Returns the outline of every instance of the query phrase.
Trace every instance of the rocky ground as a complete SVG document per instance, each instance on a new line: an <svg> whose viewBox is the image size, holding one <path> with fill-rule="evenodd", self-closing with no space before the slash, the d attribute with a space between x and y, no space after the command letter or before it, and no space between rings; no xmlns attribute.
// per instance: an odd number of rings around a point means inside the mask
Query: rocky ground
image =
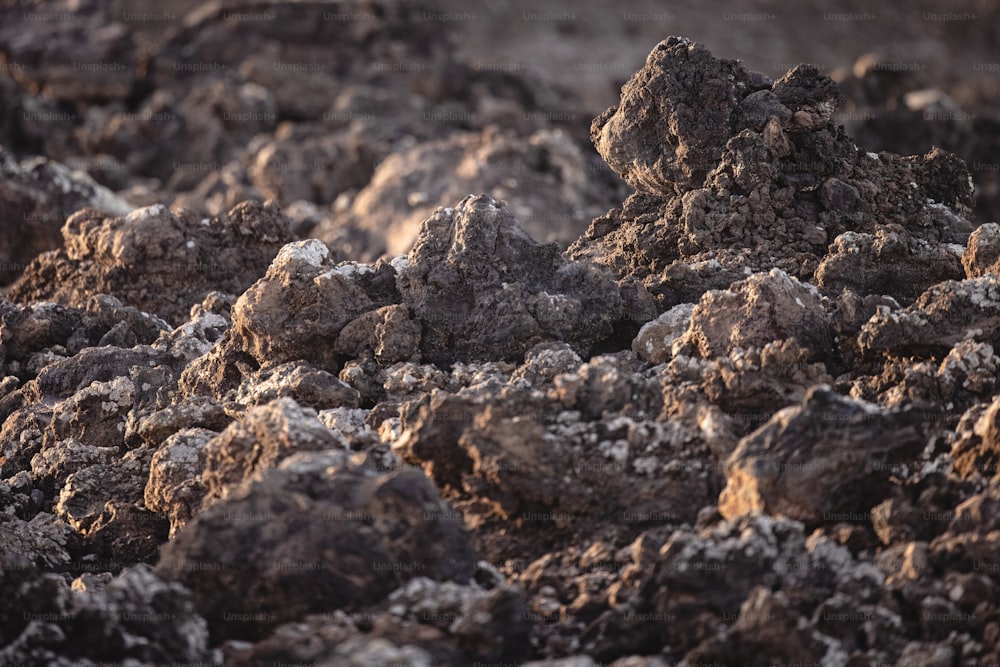
<svg viewBox="0 0 1000 667"><path fill-rule="evenodd" d="M96 2L5 4L0 21L0 284L0 665L549 665L553 667L794 664L962 667L1000 664L1000 228L996 168L1000 117L978 109L996 96L996 82L935 88L872 55L833 75L805 63L770 74L712 54L713 45L664 35L586 132L576 120L596 93L553 82L546 68L486 66L469 55L490 40L460 28L461 8L395 2L183 4L177 10Z"/></svg>

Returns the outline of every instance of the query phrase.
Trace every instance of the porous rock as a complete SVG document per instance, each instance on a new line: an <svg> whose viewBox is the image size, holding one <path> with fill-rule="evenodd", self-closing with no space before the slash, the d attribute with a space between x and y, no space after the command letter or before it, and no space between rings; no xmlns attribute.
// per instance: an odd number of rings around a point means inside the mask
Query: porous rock
<svg viewBox="0 0 1000 667"><path fill-rule="evenodd" d="M965 339L995 343L997 332L1000 328L1000 279L990 274L982 277L957 281L951 280L940 283L926 290L911 306L898 310L882 306L864 326L858 336L858 346L865 352L886 352L900 356L913 352L946 351Z"/></svg>
<svg viewBox="0 0 1000 667"><path fill-rule="evenodd" d="M558 246L539 244L530 238L506 206L485 195L465 197L456 208L439 209L425 221L397 281L401 294L424 327L421 348L425 360L444 364L456 359L506 359L519 356L537 343L560 339L583 351L612 333L613 324L622 316L621 299L613 279L588 262L568 261L560 257Z"/></svg>
<svg viewBox="0 0 1000 667"><path fill-rule="evenodd" d="M155 313L175 324L186 320L190 308L215 289L238 295L263 273L281 246L291 240L287 220L276 205L245 202L219 218L203 219L189 211L171 212L161 204L134 210L126 216L109 216L93 209L84 209L71 216L62 229L64 249L36 259L12 288L7 297L17 302L52 300L65 305L82 306L90 295L100 293L113 295L125 304Z"/></svg>
<svg viewBox="0 0 1000 667"><path fill-rule="evenodd" d="M937 244L963 244L974 226L966 219L974 197L964 162L937 148L920 158L868 153L854 144L834 122L832 113L841 99L835 83L812 66L798 65L773 83L764 75L748 72L739 62L716 59L701 46L674 36L655 47L641 70L623 87L621 104L596 119L591 132L600 153L637 191L619 207L594 220L588 230L568 251L573 258L587 257L613 268L625 284L633 280L647 288L662 311L678 303L695 302L705 290L723 288L743 271L757 272L777 268L803 279L812 279L829 253L828 244L845 233L867 234L879 246L879 233L889 241L878 253L919 256L919 264L886 282L877 279L888 270L873 266L872 251L849 255L836 248L817 284L832 292L849 284L854 289L905 298L943 278L958 279L962 273L955 254Z"/></svg>
<svg viewBox="0 0 1000 667"><path fill-rule="evenodd" d="M623 86L620 105L609 109L593 121L591 134L598 151L608 164L636 189L654 194L681 192L700 185L708 171L718 162L724 146L733 132L733 118L743 98L754 91L748 74L736 61L715 59L703 46L673 37L656 46L649 55L643 68ZM771 106L777 110L781 104L771 99Z"/></svg>
<svg viewBox="0 0 1000 667"><path fill-rule="evenodd" d="M682 350L691 350L705 358L726 355L739 348L762 348L769 342L795 338L798 345L807 350L811 359L823 359L829 355L833 347L829 321L820 293L811 285L799 281L776 268L767 274L755 274L742 281L734 283L728 291L714 291L706 293L692 311L689 327L680 344Z"/></svg>
<svg viewBox="0 0 1000 667"><path fill-rule="evenodd" d="M163 549L157 572L192 589L197 610L206 617L214 637L252 637L266 629L310 613L341 609L351 611L385 598L398 584L417 576L463 583L470 581L475 560L466 533L456 522L436 518L450 514L423 473L411 469L376 475L333 465L323 455L299 454L233 496L203 511Z"/></svg>
<svg viewBox="0 0 1000 667"><path fill-rule="evenodd" d="M925 445L919 416L896 411L886 411L872 405L842 397L822 386L809 391L801 405L781 410L765 425L743 439L726 463L727 486L719 498L719 511L729 519L747 513L779 514L811 524L822 522L828 514L849 514L866 510L878 502L890 487L886 472L892 463L913 459Z"/></svg>
<svg viewBox="0 0 1000 667"><path fill-rule="evenodd" d="M210 502L227 497L235 488L247 481L261 478L268 469L276 467L283 459L297 452L344 449L344 443L317 419L315 410L301 406L291 398L278 398L264 405L250 409L241 421L235 422L203 445L198 455L204 462L202 481Z"/></svg>

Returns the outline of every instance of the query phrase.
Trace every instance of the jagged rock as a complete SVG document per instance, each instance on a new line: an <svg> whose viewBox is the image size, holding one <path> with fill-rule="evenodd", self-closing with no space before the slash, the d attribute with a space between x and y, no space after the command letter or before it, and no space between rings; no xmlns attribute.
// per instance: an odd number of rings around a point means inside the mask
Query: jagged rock
<svg viewBox="0 0 1000 667"><path fill-rule="evenodd" d="M455 522L436 518L451 514L423 473L410 469L377 476L350 469L342 463L334 467L324 455L301 454L285 460L279 467L233 496L204 510L163 548L157 572L192 589L197 610L204 615L215 638L256 636L262 631L310 613L338 610L354 611L385 598L397 585L417 576L467 583L472 575L474 559L465 531Z"/></svg>
<svg viewBox="0 0 1000 667"><path fill-rule="evenodd" d="M763 348L768 342L795 339L798 345L808 351L810 360L824 359L832 352L833 344L829 319L824 308L822 297L813 286L799 281L776 268L767 274L755 274L733 285L725 292L707 292L692 310L689 327L679 344L681 351L692 351L705 358L729 354L739 348Z"/></svg>
<svg viewBox="0 0 1000 667"><path fill-rule="evenodd" d="M144 491L144 504L149 511L166 515L170 522L170 538L174 537L178 530L188 523L200 508L205 491L201 476L204 465L204 446L218 433L202 428L184 428L174 433L164 440L152 457L148 479Z"/></svg>
<svg viewBox="0 0 1000 667"><path fill-rule="evenodd" d="M163 664L178 660L188 662L213 661L213 654L208 648L208 634L205 620L195 612L188 593L181 585L163 582L149 567L140 565L127 570L104 585L89 587L80 579L75 580L72 591L62 579L42 578L26 582L14 595L12 602L24 617L20 629L10 637L2 637L7 645L0 652L2 659L33 664L65 665L101 661L129 664Z"/></svg>
<svg viewBox="0 0 1000 667"><path fill-rule="evenodd" d="M570 93L547 91L528 73L463 61L445 28L474 14L377 1L208 3L180 0L170 21L122 18L120 2L77 2L34 30L29 18L55 4L0 9L0 136L11 159L0 157L0 201L12 229L66 205L65 249L43 255L0 303L0 642L0 664L437 664L508 663L658 665L687 663L988 664L999 662L1000 508L996 476L995 224L972 230L967 164L940 149L915 158L865 151L836 126L842 74L799 65L774 81L676 37L661 44L592 128L598 149L637 191L627 198L614 171L586 156ZM865 101L908 114L956 114L986 86L912 92L917 76L867 64L858 76ZM922 124L910 152L978 143L972 168L980 201L993 202L995 113ZM66 170L79 169L140 209L94 212L87 180ZM66 73L66 53L125 63L128 71ZM546 242L615 202L566 254ZM581 22L539 21L563 33L592 19L584 7ZM940 21L949 33L972 24Z"/></svg>
<svg viewBox="0 0 1000 667"><path fill-rule="evenodd" d="M0 243L0 286L14 282L30 260L41 253L58 248L60 242L59 229L67 218L81 208L92 207L109 213L123 215L132 209L130 205L93 181L89 176L71 170L63 164L42 158L19 162L0 145L0 210L4 211L2 232Z"/></svg>
<svg viewBox="0 0 1000 667"><path fill-rule="evenodd" d="M438 209L424 222L418 238L399 273L398 284L404 300L424 327L421 343L422 359L443 364L457 359L476 360L517 358L537 343L559 339L585 351L612 333L612 326L622 315L619 291L610 277L589 263L561 259L557 246L538 244L528 236L506 206L485 195L466 197L456 208Z"/></svg>
<svg viewBox="0 0 1000 667"><path fill-rule="evenodd" d="M833 383L822 362L809 362L810 352L799 346L795 338L787 338L780 341L767 343L763 348L735 349L727 356L715 357L703 368L701 387L707 399L724 410L741 434L751 432L767 421L780 409L801 401L809 389L817 385Z"/></svg>
<svg viewBox="0 0 1000 667"><path fill-rule="evenodd" d="M858 346L865 352L887 352L898 356L923 351L948 350L961 341L971 339L993 343L1000 324L1000 279L992 275L959 281L949 280L929 288L910 306L897 311L882 306L865 325L858 336Z"/></svg>
<svg viewBox="0 0 1000 667"><path fill-rule="evenodd" d="M994 276L1000 274L1000 225L993 223L987 223L977 228L970 236L966 247L961 259L967 278L977 278L992 274Z"/></svg>
<svg viewBox="0 0 1000 667"><path fill-rule="evenodd" d="M268 470L275 467L285 458L297 452L335 450L343 450L346 444L316 419L316 410L302 407L291 398L278 398L264 405L250 409L241 421L235 422L203 445L198 453L199 461L205 461L201 481L210 502L225 498L246 482L261 478Z"/></svg>
<svg viewBox="0 0 1000 667"><path fill-rule="evenodd" d="M12 304L0 307L0 368L24 380L31 379L47 363L59 357L74 355L86 347L109 345L124 348L153 343L169 326L160 318L123 305L115 298L104 295L88 298L83 308L72 308L46 303L22 307Z"/></svg>
<svg viewBox="0 0 1000 667"><path fill-rule="evenodd" d="M337 356L333 344L341 330L353 319L377 306L365 291L356 275L376 272L366 265L350 265L335 267L328 265L329 251L323 243L312 240L288 244L280 250L263 278L243 293L233 308L233 338L243 350L260 363L276 364L296 360L313 361L319 369L335 368ZM288 307L289 302L297 305L293 310ZM386 264L382 271L393 271Z"/></svg>
<svg viewBox="0 0 1000 667"><path fill-rule="evenodd" d="M291 398L301 405L319 410L324 408L347 407L358 407L360 399L358 392L332 374L322 370L312 369L305 364L287 363L262 370L242 385L236 399L247 406L262 405L281 397Z"/></svg>
<svg viewBox="0 0 1000 667"><path fill-rule="evenodd" d="M649 363L656 364L664 363L669 360L672 354L672 344L677 340L688 330L695 304L679 304L643 326L632 343L632 350Z"/></svg>
<svg viewBox="0 0 1000 667"><path fill-rule="evenodd" d="M847 287L860 294L892 294L907 302L914 300L929 287L942 281L961 279L965 273L962 268L961 246L957 244L934 244L915 242L909 234L897 225L886 225L874 234L846 232L835 238L831 249L814 273L817 285L836 294Z"/></svg>
<svg viewBox="0 0 1000 667"><path fill-rule="evenodd" d="M959 425L957 437L951 451L951 457L954 461L954 471L965 478L980 476L987 479L1000 477L1000 422L1000 399L996 399L982 410L971 411L967 416L973 418Z"/></svg>
<svg viewBox="0 0 1000 667"><path fill-rule="evenodd" d="M66 305L82 306L90 295L100 293L111 294L127 305L155 313L174 323L185 321L191 308L214 289L239 294L262 274L281 246L291 240L287 220L276 205L247 202L235 207L225 216L209 220L201 218L189 211L170 212L163 204L137 209L124 217L109 217L93 209L85 209L71 216L62 229L65 250L36 259L12 288L7 297L18 302L51 300Z"/></svg>
<svg viewBox="0 0 1000 667"><path fill-rule="evenodd" d="M920 415L897 411L887 411L866 403L842 397L821 386L808 391L801 405L780 410L768 423L741 441L726 463L727 486L719 498L719 511L729 519L749 512L782 515L811 524L823 522L828 514L849 514L866 510L878 502L890 488L886 472L891 464L912 459L922 450L925 441L920 426Z"/></svg>
<svg viewBox="0 0 1000 667"><path fill-rule="evenodd" d="M733 118L737 112L744 97L771 83L762 79L753 79L736 61L715 59L704 47L681 38L672 37L653 48L642 69L625 84L619 106L610 108L592 122L591 136L598 151L608 164L636 189L653 194L675 193L700 186L705 176L718 161L729 137L735 134ZM782 105L773 98L768 106L754 105L778 113ZM757 115L740 113L749 117Z"/></svg>
<svg viewBox="0 0 1000 667"><path fill-rule="evenodd" d="M72 528L56 516L44 512L36 514L28 522L3 513L0 523L0 572L5 573L36 569L62 569L70 565L71 557L66 548L74 541Z"/></svg>
<svg viewBox="0 0 1000 667"><path fill-rule="evenodd" d="M745 270L756 272L779 268L799 278L811 279L825 260L824 275L832 290L845 286L903 298L918 288L901 278L917 279L917 287L926 287L943 277L960 278L960 268L952 251L937 244L962 244L974 227L965 218L974 199L964 162L936 148L921 158L868 153L856 146L832 120L840 98L835 83L812 66L798 65L772 84L766 76L746 71L739 62L713 58L702 46L674 37L658 44L640 71L623 87L621 104L596 119L591 132L600 153L637 191L622 206L593 221L586 233L569 250L571 257L588 258L613 268L624 282L635 281L647 287L663 310L679 303L695 302L705 290L723 288ZM838 248L828 257L828 243L850 232L869 236L851 238L896 239L875 250L893 255L916 255L922 264L889 282L876 280L887 271L870 265L869 254L844 256Z"/></svg>
<svg viewBox="0 0 1000 667"><path fill-rule="evenodd" d="M754 588L741 606L737 620L719 636L707 639L684 657L691 664L710 664L717 661L723 664L738 663L763 667L777 663L792 664L826 661L830 664L846 664L848 655L839 644L810 626L807 620L799 615L786 595L780 591L774 593L761 586Z"/></svg>

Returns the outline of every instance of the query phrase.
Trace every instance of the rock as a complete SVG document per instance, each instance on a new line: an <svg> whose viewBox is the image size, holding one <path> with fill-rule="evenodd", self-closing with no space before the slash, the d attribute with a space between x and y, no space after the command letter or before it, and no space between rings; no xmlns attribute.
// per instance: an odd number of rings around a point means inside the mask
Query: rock
<svg viewBox="0 0 1000 667"><path fill-rule="evenodd" d="M695 532L686 529L673 532L655 557L655 570L635 583L639 594L626 606L608 611L586 631L588 653L605 660L642 651L639 647L662 642L675 651L695 657L703 652L706 657L734 642L749 641L773 621L765 616L754 618L752 610L776 604L762 599L759 587L768 587L778 599L777 607L783 606L779 591L795 599L797 609L812 608L832 596L839 587L863 581L865 586L878 586L883 577L876 570L854 562L846 549L819 535L806 538L799 523L784 518L746 516ZM818 633L796 622L791 628L799 627L802 634L789 642L772 641L766 650L781 651L797 644L812 652ZM758 631L741 635L740 628L759 623ZM787 612L773 610L775 617L786 617ZM791 631L788 625L777 622L775 626Z"/></svg>
<svg viewBox="0 0 1000 667"><path fill-rule="evenodd" d="M149 475L144 491L144 505L152 512L166 515L170 522L170 538L174 537L179 529L188 523L200 508L205 492L201 477L204 466L204 447L217 433L201 428L186 428L178 431L164 440L151 459Z"/></svg>
<svg viewBox="0 0 1000 667"><path fill-rule="evenodd" d="M812 66L796 66L773 84L765 76L746 71L739 62L713 58L702 46L672 36L654 49L643 68L623 87L621 104L595 119L591 134L601 156L637 190L620 207L594 220L584 235L568 249L571 258L589 258L614 269L623 283L638 282L653 295L661 312L675 305L697 301L706 290L725 288L744 274L779 269L804 280L816 280L831 295L844 287L907 299L940 279L960 277L956 251L974 228L968 219L973 194L960 159L936 148L922 157L907 158L864 152L834 123L833 111L841 100L835 83ZM911 261L895 275L874 260L883 254ZM829 242L844 235L842 245L855 241L866 250L856 257ZM874 239L874 251L866 247L867 239Z"/></svg>
<svg viewBox="0 0 1000 667"><path fill-rule="evenodd" d="M703 366L700 386L705 397L729 416L739 434L749 433L765 423L780 409L800 402L811 388L817 385L833 383L822 362L809 362L810 352L799 346L796 339L787 338L781 341L767 343L763 348L735 349L726 356L717 357Z"/></svg>
<svg viewBox="0 0 1000 667"><path fill-rule="evenodd" d="M910 306L894 312L888 308L880 308L864 326L858 336L858 347L867 353L887 351L896 356L919 351L941 350L946 351L959 342L970 339L979 341L992 342L996 331L1000 324L1000 281L996 276L988 275L983 277L958 281L951 280L937 284L926 291Z"/></svg>
<svg viewBox="0 0 1000 667"><path fill-rule="evenodd" d="M996 478L1000 473L1000 410L1000 401L994 400L981 413L971 425L971 429L960 427L950 454L954 462L954 471L964 478L973 478L980 476L985 479Z"/></svg>
<svg viewBox="0 0 1000 667"><path fill-rule="evenodd" d="M962 258L962 262L967 278L979 278L990 274L997 275L1000 271L1000 225L993 223L987 223L977 228L970 236Z"/></svg>
<svg viewBox="0 0 1000 667"><path fill-rule="evenodd" d="M164 547L157 571L191 589L199 612L207 619L213 638L254 637L262 631L309 613L338 610L355 611L383 599L399 584L418 576L444 581L469 582L475 561L465 531L455 522L435 518L450 513L421 472L406 469L381 476L362 473L344 465L332 466L323 455L299 454L236 495L205 509Z"/></svg>
<svg viewBox="0 0 1000 667"><path fill-rule="evenodd" d="M276 206L247 202L236 207L225 217L203 221L190 212L171 213L163 204L135 210L124 217L109 217L93 209L86 209L71 216L62 229L65 249L38 259L29 266L19 281L11 287L8 297L15 301L53 301L67 305L81 305L94 293L112 294L127 305L156 313L175 323L185 320L191 308L216 288L238 295L263 273L281 245L290 240L287 221Z"/></svg>
<svg viewBox="0 0 1000 667"><path fill-rule="evenodd" d="M68 476L58 495L58 500L55 506L56 514L85 536L89 534L105 509L107 503L114 500L126 506L141 500L146 481L149 475L149 451L132 450L119 460L109 464L96 464L85 467ZM154 533L158 532L156 526L150 526L149 530Z"/></svg>
<svg viewBox="0 0 1000 667"><path fill-rule="evenodd" d="M336 350L341 353L355 358L373 356L379 363L387 365L403 361L420 361L421 326L411 318L410 310L404 305L396 304L383 307L367 313L348 324L337 337Z"/></svg>
<svg viewBox="0 0 1000 667"><path fill-rule="evenodd" d="M280 250L264 276L241 296L233 308L233 339L240 348L260 363L268 362L274 364L301 359L314 362L319 369L334 368L337 357L333 344L341 330L353 319L377 306L354 277L356 273L373 271L370 267L354 270L349 266L339 270L328 264L329 251L320 241L310 240L287 245ZM286 303L297 303L296 309L288 310Z"/></svg>
<svg viewBox="0 0 1000 667"><path fill-rule="evenodd" d="M832 350L833 344L828 317L824 309L822 297L816 289L807 283L803 283L777 269L767 274L755 274L733 285L727 292L707 292L692 311L688 330L679 343L680 350L691 350L705 358L729 354L739 348L760 348L772 341L795 339L798 345L808 350L810 360L826 358Z"/></svg>
<svg viewBox="0 0 1000 667"><path fill-rule="evenodd" d="M719 498L719 511L728 519L747 513L782 515L810 524L826 521L832 515L861 513L877 503L888 492L889 482L884 471L892 463L909 460L918 455L924 444L919 416L897 411L886 411L865 403L841 397L823 386L808 392L801 405L781 410L765 425L743 439L726 463L727 486Z"/></svg>
<svg viewBox="0 0 1000 667"><path fill-rule="evenodd" d="M358 392L332 374L322 370L311 369L305 364L288 363L267 368L245 383L237 395L237 401L248 406L267 404L279 397L287 397L293 399L299 404L316 409L343 407L355 407L359 405L360 397Z"/></svg>
<svg viewBox="0 0 1000 667"><path fill-rule="evenodd" d="M672 344L683 336L689 326L695 304L679 304L643 326L632 343L632 350L647 362L654 364L664 363L670 359L672 352Z"/></svg>
<svg viewBox="0 0 1000 667"><path fill-rule="evenodd" d="M71 557L66 548L73 543L73 531L66 523L54 515L46 513L38 513L27 522L4 513L0 529L0 571L6 573L20 570L45 569L63 569L70 565Z"/></svg>
<svg viewBox="0 0 1000 667"><path fill-rule="evenodd" d="M816 282L822 288L835 292L848 288L860 294L891 294L906 302L911 302L932 285L948 280L957 280L963 278L959 244L929 246L918 242L905 230L887 226L878 230L875 235L851 232L846 232L835 239L832 248L815 271Z"/></svg>
<svg viewBox="0 0 1000 667"><path fill-rule="evenodd" d="M222 432L202 445L198 454L199 462L204 461L201 482L208 496L208 503L225 498L245 482L261 478L267 470L275 467L285 458L297 452L335 450L343 450L344 442L317 420L315 410L302 407L291 398L279 398L267 404L250 409L242 421L233 423Z"/></svg>
<svg viewBox="0 0 1000 667"><path fill-rule="evenodd" d="M509 33L495 11L447 11L396 2L181 3L137 17L116 2L1 9L0 198L19 250L62 225L64 248L43 253L0 301L0 654L2 664L597 664L997 664L1000 507L996 470L995 224L972 228L973 194L990 222L997 128L988 86L964 78L937 91L930 77L866 58L855 76L801 64L773 80L677 37L660 44L622 90L621 102L593 122L593 140L611 167L588 157L574 93L551 89L516 62L467 62L467 41ZM988 42L981 22L937 22L960 43ZM588 32L596 15L582 6L575 21L533 21L561 33ZM552 63L529 49L517 56L552 76ZM563 253L576 225L593 218L586 233ZM862 129L861 148L837 122ZM871 109L904 121L866 120ZM87 62L126 66L105 73Z"/></svg>
<svg viewBox="0 0 1000 667"><path fill-rule="evenodd" d="M668 194L700 186L705 176L718 161L727 140L733 132L734 117L743 98L753 92L746 71L735 61L714 59L704 47L682 38L672 37L653 48L642 69L624 85L619 106L610 108L592 123L591 136L598 151L608 164L635 189L654 194Z"/></svg>
<svg viewBox="0 0 1000 667"><path fill-rule="evenodd" d="M0 244L0 286L14 282L25 268L27 262L43 252L58 248L60 243L59 229L67 218L81 208L92 207L108 213L123 215L131 209L130 205L94 181L87 175L72 171L66 165L42 158L20 162L0 146L0 209L4 211L3 232Z"/></svg>
<svg viewBox="0 0 1000 667"><path fill-rule="evenodd" d="M684 657L691 664L711 664L714 660L726 664L737 661L750 665L791 664L827 660L829 664L846 664L847 654L837 643L810 627L807 621L796 613L787 597L780 591L775 594L763 587L755 587L741 607L737 620L720 637L707 639Z"/></svg>
<svg viewBox="0 0 1000 667"><path fill-rule="evenodd" d="M143 313L132 307L126 307L112 297L102 295L88 299L83 309L69 308L50 303L22 307L11 304L0 315L0 366L16 378L29 381L47 364L68 355L75 355L86 347L97 346L132 347L137 344L152 344L169 326L159 318Z"/></svg>
<svg viewBox="0 0 1000 667"><path fill-rule="evenodd" d="M208 636L205 620L195 613L188 592L181 586L164 582L154 574L148 566L136 566L100 586L89 587L80 579L75 580L72 592L62 579L38 579L26 582L15 594L14 604L19 607L24 618L22 630L3 648L3 657L28 663L63 664L95 659L126 664L161 664L175 660L199 662L213 660L212 652L207 648Z"/></svg>
<svg viewBox="0 0 1000 667"><path fill-rule="evenodd" d="M508 359L520 356L537 343L561 339L583 351L612 334L612 325L622 315L618 290L611 278L590 263L562 260L555 245L540 245L530 238L505 206L485 195L465 197L456 209L439 209L423 223L419 237L398 276L399 289L417 319L423 323L422 359L443 364L455 359Z"/></svg>

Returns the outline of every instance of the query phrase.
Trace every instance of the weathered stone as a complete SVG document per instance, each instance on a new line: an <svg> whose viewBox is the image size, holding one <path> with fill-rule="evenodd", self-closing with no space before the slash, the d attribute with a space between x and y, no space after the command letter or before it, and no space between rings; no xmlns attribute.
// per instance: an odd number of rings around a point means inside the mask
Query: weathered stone
<svg viewBox="0 0 1000 667"><path fill-rule="evenodd" d="M814 525L826 521L829 515L861 513L879 502L889 489L888 470L892 463L913 459L925 445L918 415L884 410L866 403L841 397L824 386L808 391L801 405L780 410L767 424L744 438L726 463L727 486L719 498L719 510L727 519L748 513L782 515Z"/></svg>

